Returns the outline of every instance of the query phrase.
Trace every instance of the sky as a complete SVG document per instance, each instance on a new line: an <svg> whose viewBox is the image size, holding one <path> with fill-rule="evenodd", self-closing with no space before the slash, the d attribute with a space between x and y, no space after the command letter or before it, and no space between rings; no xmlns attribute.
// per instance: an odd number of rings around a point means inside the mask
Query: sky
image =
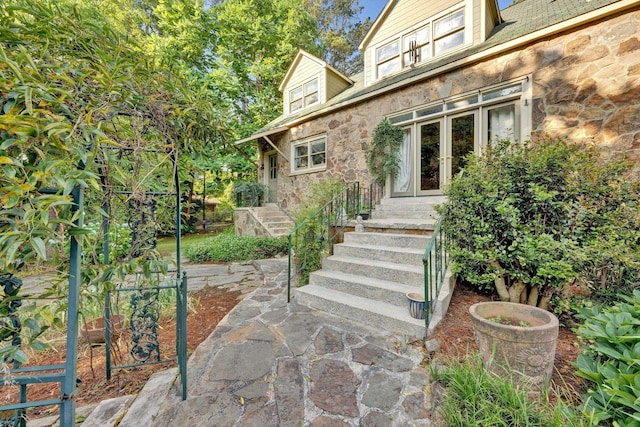
<svg viewBox="0 0 640 427"><path fill-rule="evenodd" d="M371 20L375 20L375 19L387 3L387 0L360 0L360 5L364 7L363 12L361 16L363 19L370 16ZM512 0L498 0L499 8L502 10L510 4ZM428 0L422 0L425 1L430 1ZM436 0L430 0L433 1L438 1Z"/></svg>

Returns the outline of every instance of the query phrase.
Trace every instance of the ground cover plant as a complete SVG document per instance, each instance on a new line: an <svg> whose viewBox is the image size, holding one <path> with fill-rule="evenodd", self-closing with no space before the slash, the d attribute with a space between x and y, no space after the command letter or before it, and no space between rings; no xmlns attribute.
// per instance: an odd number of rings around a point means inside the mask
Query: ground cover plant
<svg viewBox="0 0 640 427"><path fill-rule="evenodd" d="M640 181L632 169L633 164L621 159L612 158L604 161L600 152L594 148L576 146L559 139L546 139L536 143L523 144L500 141L489 145L481 156L471 155L463 173L455 178L445 192L448 200L439 209L448 238L448 247L453 264L453 271L459 278L483 289L497 292L501 300L524 303L558 311L569 310L572 294L585 294L596 300L615 299L617 295L629 293L640 281L640 210L638 203Z"/></svg>
<svg viewBox="0 0 640 427"><path fill-rule="evenodd" d="M608 307L597 306L583 313L584 323L577 332L586 345L583 352L578 358L576 364L578 374L590 382L588 390L584 398L583 410L591 415L601 425L629 426L640 426L640 290L636 290L631 297L623 297L624 301Z"/></svg>
<svg viewBox="0 0 640 427"><path fill-rule="evenodd" d="M230 231L198 241L185 247L184 255L192 262L221 262L246 261L248 260L270 258L287 253L287 238L279 237L237 236L233 233L233 228Z"/></svg>

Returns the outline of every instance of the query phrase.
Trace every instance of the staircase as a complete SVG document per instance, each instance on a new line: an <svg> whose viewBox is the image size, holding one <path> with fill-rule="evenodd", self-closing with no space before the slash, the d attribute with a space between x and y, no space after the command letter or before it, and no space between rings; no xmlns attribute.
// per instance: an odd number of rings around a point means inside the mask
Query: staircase
<svg viewBox="0 0 640 427"><path fill-rule="evenodd" d="M430 197L383 199L373 212L372 219L363 222L364 232L349 232L344 234L344 242L334 246L334 253L323 261L322 269L311 274L308 285L296 289L295 297L298 302L381 329L419 338L425 337L425 319L413 319L409 313L406 294L412 292L424 294L424 271L422 257L427 247L437 221L434 207L443 201L442 197ZM430 332L442 318L447 308L451 294L448 275L440 293L436 310L432 317L429 327Z"/></svg>
<svg viewBox="0 0 640 427"><path fill-rule="evenodd" d="M275 237L282 236L288 234L294 226L294 222L274 203L267 203L265 206L252 208L252 210L257 220L259 221L270 236Z"/></svg>

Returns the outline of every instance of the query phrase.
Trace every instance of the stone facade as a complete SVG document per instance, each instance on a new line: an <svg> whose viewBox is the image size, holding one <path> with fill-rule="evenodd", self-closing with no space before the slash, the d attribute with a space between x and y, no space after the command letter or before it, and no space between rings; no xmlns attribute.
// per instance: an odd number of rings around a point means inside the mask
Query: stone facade
<svg viewBox="0 0 640 427"><path fill-rule="evenodd" d="M235 234L238 236L270 236L264 227L252 213L250 208L236 208L234 211L234 220Z"/></svg>
<svg viewBox="0 0 640 427"><path fill-rule="evenodd" d="M281 158L278 163L278 200L283 208L289 210L295 208L313 183L331 177L350 182L368 183L371 179L365 164L364 151L375 127L385 116L458 94L530 75L533 81L531 129L533 140L546 135L567 138L576 142L592 141L607 148L611 152L625 152L636 161L640 159L640 39L640 11L636 10L611 17L600 22L555 35L461 69L447 72L403 88L330 113L293 127L279 138L273 138L281 151L290 155L292 141L320 134L327 134L327 149L326 171L292 175L290 163Z"/></svg>

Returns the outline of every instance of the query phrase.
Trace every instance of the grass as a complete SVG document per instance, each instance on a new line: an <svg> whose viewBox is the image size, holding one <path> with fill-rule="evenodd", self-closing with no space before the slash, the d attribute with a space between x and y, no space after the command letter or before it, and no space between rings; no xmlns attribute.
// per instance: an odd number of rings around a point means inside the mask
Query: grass
<svg viewBox="0 0 640 427"><path fill-rule="evenodd" d="M486 426L523 427L536 426L545 427L586 426L590 424L579 415L573 412L561 402L552 405L547 396L542 396L536 400L529 399L527 390L517 388L510 379L501 377L483 369L480 357L476 354L461 362L455 362L434 373L435 378L443 384L446 390L442 402L438 405L438 410L443 419L445 425L453 427L458 426Z"/></svg>
<svg viewBox="0 0 640 427"><path fill-rule="evenodd" d="M218 232L202 233L186 234L181 237L181 247L183 254L186 247L190 245L199 243L207 239L220 233L219 230ZM164 237L157 240L157 249L161 254L166 255L176 254L176 241L175 237Z"/></svg>

